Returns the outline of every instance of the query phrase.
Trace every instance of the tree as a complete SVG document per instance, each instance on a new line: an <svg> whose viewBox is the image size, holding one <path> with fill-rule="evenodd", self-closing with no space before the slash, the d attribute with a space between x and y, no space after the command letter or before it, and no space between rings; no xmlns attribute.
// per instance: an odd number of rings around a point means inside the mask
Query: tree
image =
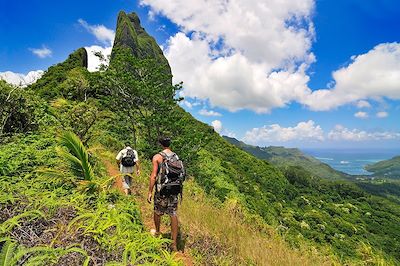
<svg viewBox="0 0 400 266"><path fill-rule="evenodd" d="M65 80L59 85L59 89L61 93L65 98L69 99L82 101L86 101L88 97L89 83L88 79L86 77L85 72L87 72L85 69L77 67L69 71Z"/></svg>
<svg viewBox="0 0 400 266"><path fill-rule="evenodd" d="M0 80L0 135L16 133L21 132L25 132L35 128L34 117L34 108L32 107L32 103L27 100L27 92L23 89L19 87L13 86L8 84L4 81Z"/></svg>
<svg viewBox="0 0 400 266"><path fill-rule="evenodd" d="M153 59L136 59L127 49L119 48L115 53L111 65L106 71L100 72L97 76L95 83L111 97L111 106L117 111L123 112L128 116L132 131L134 142L137 142L137 132L139 129L141 137L145 139L146 151L152 153L157 147L157 138L164 133L172 130L170 115L181 98L176 97L176 93L181 89L181 84L173 86L171 82L172 77L167 70L166 66L161 64Z"/></svg>

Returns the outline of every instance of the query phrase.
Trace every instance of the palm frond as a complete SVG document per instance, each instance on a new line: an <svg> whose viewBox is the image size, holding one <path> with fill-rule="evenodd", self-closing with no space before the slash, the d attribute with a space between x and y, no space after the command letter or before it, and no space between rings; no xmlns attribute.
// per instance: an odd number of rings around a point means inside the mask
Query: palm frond
<svg viewBox="0 0 400 266"><path fill-rule="evenodd" d="M91 165L89 161L89 155L86 149L81 141L78 136L71 132L64 132L58 139L58 141L62 146L66 148L66 150L58 150L59 155L65 159L69 163L71 170L77 177L81 179L90 181L94 179L94 173Z"/></svg>

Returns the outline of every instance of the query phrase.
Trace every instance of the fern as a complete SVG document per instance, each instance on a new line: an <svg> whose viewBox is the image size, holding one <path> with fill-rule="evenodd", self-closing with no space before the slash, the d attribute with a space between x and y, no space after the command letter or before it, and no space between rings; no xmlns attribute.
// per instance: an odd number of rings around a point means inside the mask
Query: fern
<svg viewBox="0 0 400 266"><path fill-rule="evenodd" d="M15 226L19 226L20 224L20 220L24 218L29 218L29 220L32 220L40 217L44 217L45 216L44 213L38 210L30 210L32 211L27 211L18 215L15 216L7 220L0 225L0 235L3 235L8 232L12 230Z"/></svg>
<svg viewBox="0 0 400 266"><path fill-rule="evenodd" d="M54 248L46 246L39 246L28 248L23 247L13 240L8 238L4 238L0 240L0 241L4 243L0 253L0 266L11 266L23 264L29 266L40 266L51 263L54 264L59 260L59 258L69 253L75 252L83 255L85 259L82 265L85 266L89 265L90 258L85 250L74 246L70 246L66 248Z"/></svg>
<svg viewBox="0 0 400 266"><path fill-rule="evenodd" d="M0 266L9 266L12 259L14 255L18 245L17 245L16 241L14 241L10 239L5 238L0 241L3 242L4 242L0 254Z"/></svg>

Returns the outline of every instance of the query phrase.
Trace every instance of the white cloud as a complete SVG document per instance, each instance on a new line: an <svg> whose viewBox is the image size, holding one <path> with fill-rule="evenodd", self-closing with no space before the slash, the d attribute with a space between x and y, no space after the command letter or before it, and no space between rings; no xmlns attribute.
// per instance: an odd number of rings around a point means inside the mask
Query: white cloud
<svg viewBox="0 0 400 266"><path fill-rule="evenodd" d="M349 141L367 141L372 140L376 141L385 140L400 139L400 133L396 132L386 132L388 131L380 132L368 132L363 130L355 129L348 129L341 125L336 125L335 128L328 133L328 137L330 140L334 140L338 141L342 140Z"/></svg>
<svg viewBox="0 0 400 266"><path fill-rule="evenodd" d="M371 108L371 105L368 101L362 100L358 101L356 104L357 108L361 109L364 108Z"/></svg>
<svg viewBox="0 0 400 266"><path fill-rule="evenodd" d="M192 109L193 108L193 104L190 102L186 100L184 100L181 102L180 103L181 106L186 106L187 108Z"/></svg>
<svg viewBox="0 0 400 266"><path fill-rule="evenodd" d="M368 113L360 111L356 113L355 112L354 117L358 118L365 119L369 117Z"/></svg>
<svg viewBox="0 0 400 266"><path fill-rule="evenodd" d="M88 71L92 72L97 71L98 71L101 64L108 65L109 63L108 57L111 55L112 47L103 47L95 45L89 47L85 47L86 50L88 54ZM105 61L102 62L99 57L94 54L98 52L100 52L104 57Z"/></svg>
<svg viewBox="0 0 400 266"><path fill-rule="evenodd" d="M322 128L313 121L310 120L306 122L300 122L294 127L282 127L278 124L267 125L260 128L254 128L246 132L243 141L247 143L261 145L259 144L282 142L294 141L298 140L317 141L324 141L324 134Z"/></svg>
<svg viewBox="0 0 400 266"><path fill-rule="evenodd" d="M211 110L201 109L199 112L200 115L207 116L222 116L222 114L218 112Z"/></svg>
<svg viewBox="0 0 400 266"><path fill-rule="evenodd" d="M148 19L151 21L155 21L156 14L153 10L149 10L148 13Z"/></svg>
<svg viewBox="0 0 400 266"><path fill-rule="evenodd" d="M39 70L35 71L31 71L26 75L9 71L4 72L0 72L0 79L5 81L10 84L18 86L25 87L31 84L36 82L39 78L41 78L45 71Z"/></svg>
<svg viewBox="0 0 400 266"><path fill-rule="evenodd" d="M388 117L388 113L384 111L380 111L382 112L378 112L376 115L376 117L380 118L384 118Z"/></svg>
<svg viewBox="0 0 400 266"><path fill-rule="evenodd" d="M333 73L334 83L333 89L325 89L314 91L301 101L313 110L329 110L345 104L365 99L380 99L384 97L392 99L400 99L400 43L384 43L378 45L368 52L364 54L351 57L352 61L349 65L338 70Z"/></svg>
<svg viewBox="0 0 400 266"><path fill-rule="evenodd" d="M78 21L80 25L86 29L89 32L94 35L97 39L98 40L104 44L108 45L112 45L114 41L115 33L113 30L109 29L103 25L92 25L88 24L85 20L81 19L78 20Z"/></svg>
<svg viewBox="0 0 400 266"><path fill-rule="evenodd" d="M44 46L41 48L29 48L30 51L34 54L40 58L42 58L51 57L52 53L52 51L48 48Z"/></svg>
<svg viewBox="0 0 400 266"><path fill-rule="evenodd" d="M104 44L105 46L92 45L84 48L87 50L88 56L88 71L95 72L93 71L98 71L100 64L108 65L109 63L108 57L111 55L112 47L114 40L115 36L115 32L108 28L103 25L89 25L86 21L82 19L78 19L79 24L87 30L87 31L95 36L97 40ZM102 62L99 57L94 55L96 52L100 52L104 56L106 60Z"/></svg>
<svg viewBox="0 0 400 266"><path fill-rule="evenodd" d="M142 0L140 4L150 6L153 13L161 13L180 26L182 31L170 38L165 49L166 56L170 63L174 76L174 82L184 81L184 91L187 96L203 99L209 99L211 106L220 106L232 111L243 109L249 109L259 112L268 112L271 108L284 106L292 101L304 98L309 92L307 85L309 78L304 72L315 59L310 50L314 35L313 25L310 18L314 5L314 0L260 1L239 0L235 1L177 0L179 1Z"/></svg>
<svg viewBox="0 0 400 266"><path fill-rule="evenodd" d="M223 123L219 120L215 120L211 122L211 124L214 129L217 133L221 133L222 129L223 129L222 124Z"/></svg>

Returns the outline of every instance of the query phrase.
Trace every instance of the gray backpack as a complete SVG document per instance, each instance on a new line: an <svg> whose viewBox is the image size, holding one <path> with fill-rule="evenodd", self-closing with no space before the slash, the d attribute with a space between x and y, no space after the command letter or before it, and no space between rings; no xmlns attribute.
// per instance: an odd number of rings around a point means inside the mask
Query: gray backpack
<svg viewBox="0 0 400 266"><path fill-rule="evenodd" d="M162 196L177 195L182 195L183 183L185 180L186 175L183 163L175 153L168 155L163 152L158 153L163 157L163 161L160 166L159 172L156 189Z"/></svg>

